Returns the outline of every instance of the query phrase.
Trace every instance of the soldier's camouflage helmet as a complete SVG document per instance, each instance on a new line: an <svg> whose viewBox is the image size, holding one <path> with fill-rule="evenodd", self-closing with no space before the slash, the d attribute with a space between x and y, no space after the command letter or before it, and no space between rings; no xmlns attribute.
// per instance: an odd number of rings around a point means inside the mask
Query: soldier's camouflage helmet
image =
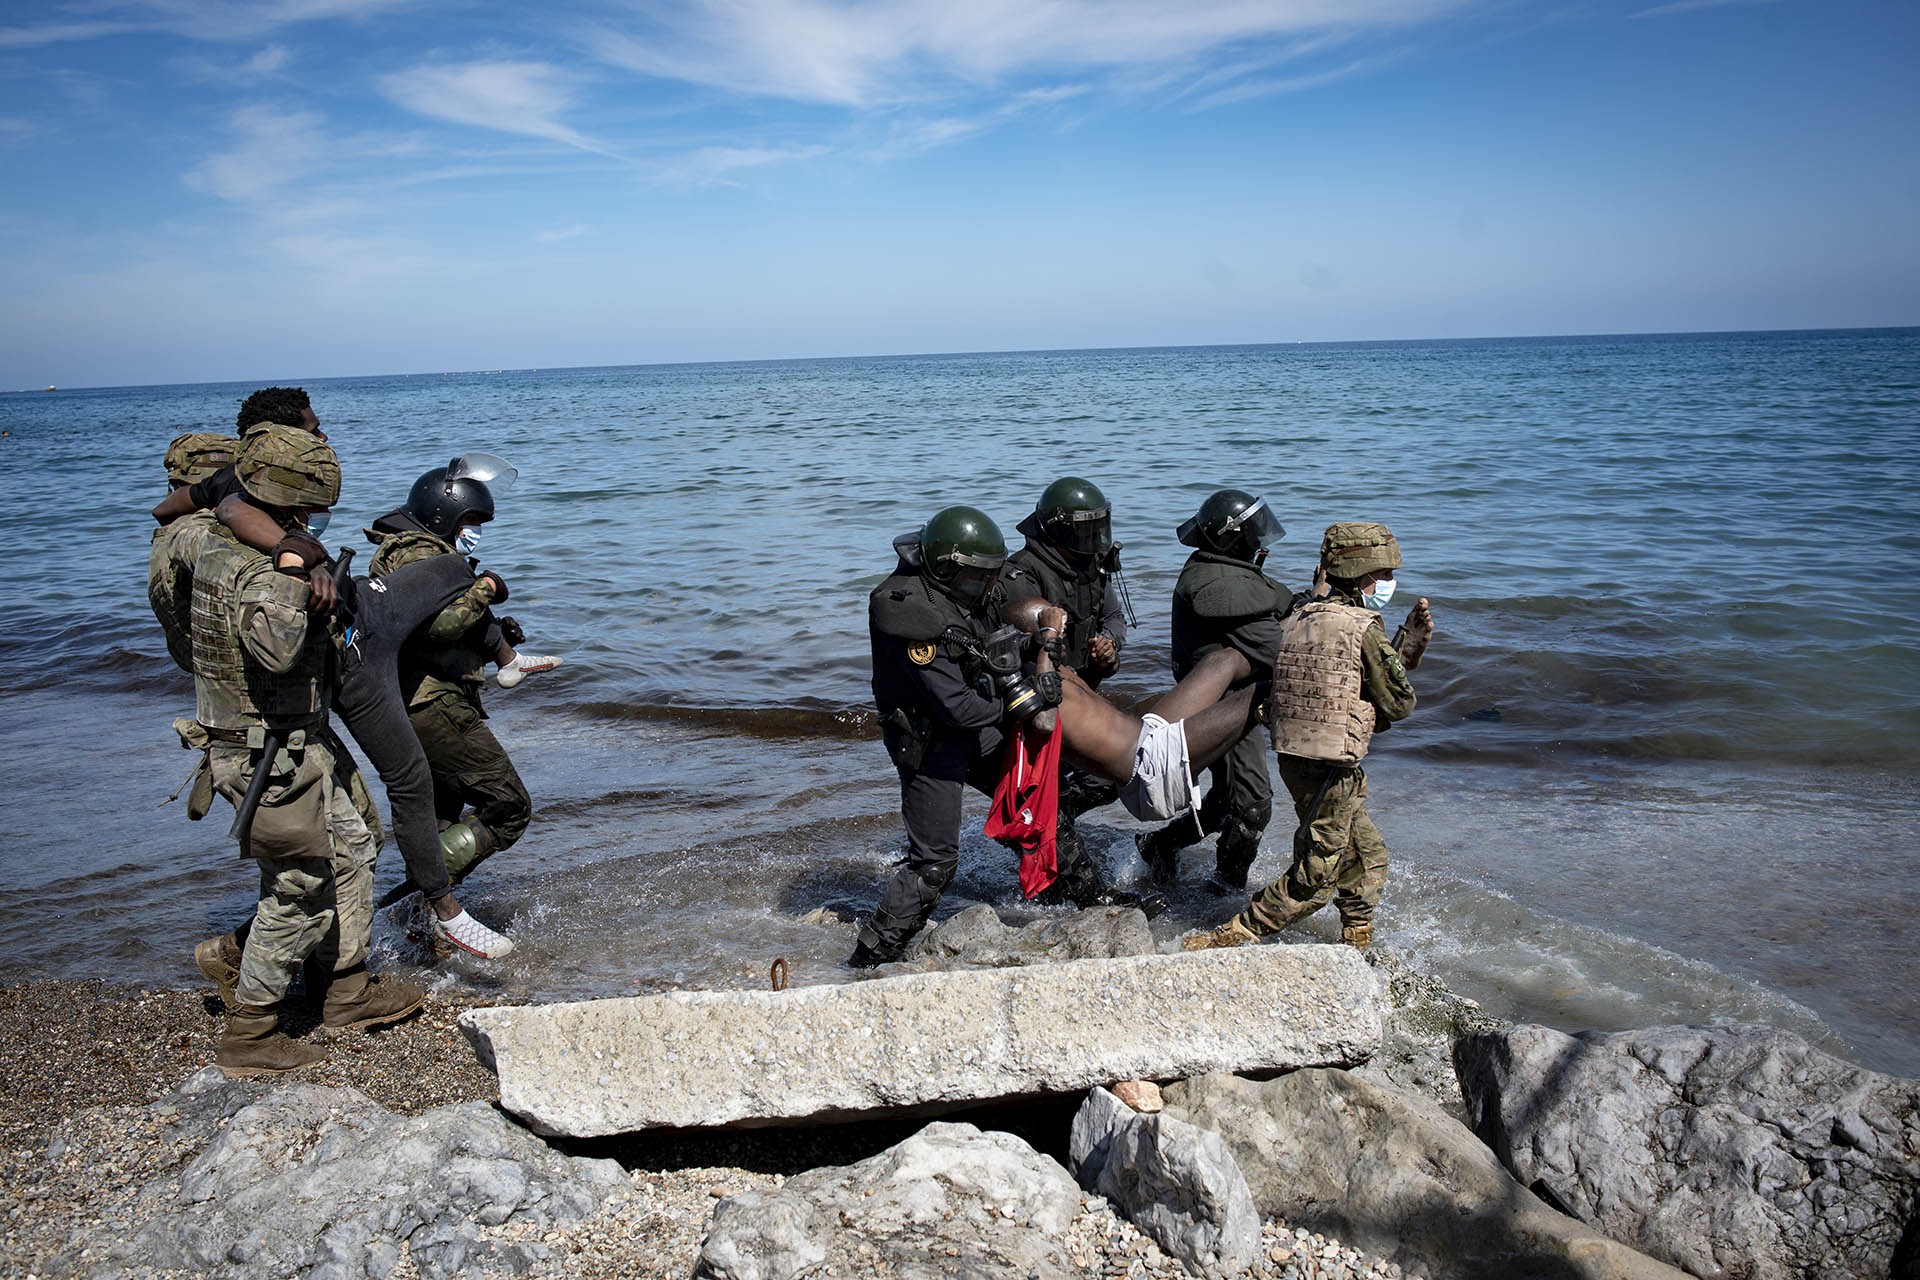
<svg viewBox="0 0 1920 1280"><path fill-rule="evenodd" d="M999 580L1007 555L1005 539L997 525L981 511L967 506L952 506L935 513L918 532L895 538L894 547L907 562L920 568L933 583L948 594L967 603L979 603Z"/></svg>
<svg viewBox="0 0 1920 1280"><path fill-rule="evenodd" d="M240 442L232 436L217 433L189 432L177 436L170 444L165 454L164 463L170 484L176 487L193 484L210 477L223 468L235 464Z"/></svg>
<svg viewBox="0 0 1920 1280"><path fill-rule="evenodd" d="M248 433L234 467L242 488L254 500L273 507L318 510L330 508L339 497L340 471L335 452L308 430L275 425Z"/></svg>
<svg viewBox="0 0 1920 1280"><path fill-rule="evenodd" d="M1330 578L1356 579L1370 572L1395 570L1403 564L1398 542L1385 524L1365 522L1334 523L1326 530L1321 547L1321 562Z"/></svg>
<svg viewBox="0 0 1920 1280"><path fill-rule="evenodd" d="M1112 547L1110 504L1096 484L1078 477L1063 477L1049 485L1036 504L1034 512L1019 524L1019 531L1025 535L1081 555L1098 556Z"/></svg>

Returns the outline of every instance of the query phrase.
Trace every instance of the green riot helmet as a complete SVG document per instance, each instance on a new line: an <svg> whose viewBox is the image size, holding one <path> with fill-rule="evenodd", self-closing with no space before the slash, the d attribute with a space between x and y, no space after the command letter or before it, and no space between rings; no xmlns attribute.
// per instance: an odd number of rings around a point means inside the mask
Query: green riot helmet
<svg viewBox="0 0 1920 1280"><path fill-rule="evenodd" d="M1389 572L1402 566L1402 556L1396 539L1385 524L1366 522L1341 522L1329 526L1324 535L1321 547L1321 563L1329 577L1347 580L1357 579L1371 572Z"/></svg>
<svg viewBox="0 0 1920 1280"><path fill-rule="evenodd" d="M193 484L208 478L235 462L240 443L235 437L218 433L190 432L176 437L166 451L164 462L169 482L174 487Z"/></svg>
<svg viewBox="0 0 1920 1280"><path fill-rule="evenodd" d="M454 459L446 466L428 471L414 483L403 509L429 533L452 541L462 523L483 523L495 517L495 493L509 487L517 477L517 470L495 454L474 451Z"/></svg>
<svg viewBox="0 0 1920 1280"><path fill-rule="evenodd" d="M278 508L318 510L333 507L340 492L340 470L334 451L314 434L304 429L272 425L249 432L243 441L234 465L237 479L248 496L265 505Z"/></svg>
<svg viewBox="0 0 1920 1280"><path fill-rule="evenodd" d="M996 524L980 510L965 506L952 506L939 511L927 521L918 535L919 567L934 584L945 593L969 605L979 605L999 579L1007 554L1005 539Z"/></svg>
<svg viewBox="0 0 1920 1280"><path fill-rule="evenodd" d="M1022 534L1078 556L1097 557L1112 547L1110 505L1101 490L1092 482L1074 477L1063 477L1050 484L1040 497L1033 513L1021 521L1018 529Z"/></svg>
<svg viewBox="0 0 1920 1280"><path fill-rule="evenodd" d="M1285 536L1285 531L1263 499L1237 489L1222 489L1209 496L1201 505L1197 513L1179 526L1178 539L1182 544L1249 561L1271 543Z"/></svg>

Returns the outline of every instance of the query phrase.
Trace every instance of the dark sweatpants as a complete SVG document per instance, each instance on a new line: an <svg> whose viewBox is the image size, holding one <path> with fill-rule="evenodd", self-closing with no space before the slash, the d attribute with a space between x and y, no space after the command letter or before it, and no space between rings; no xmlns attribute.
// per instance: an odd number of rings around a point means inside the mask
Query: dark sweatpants
<svg viewBox="0 0 1920 1280"><path fill-rule="evenodd" d="M356 579L354 632L341 671L333 707L387 790L393 832L411 882L426 892L429 902L451 891L435 815L432 772L409 718L399 685L398 653L408 636L463 594L472 583L471 572L462 556L442 555L420 560L379 579Z"/></svg>

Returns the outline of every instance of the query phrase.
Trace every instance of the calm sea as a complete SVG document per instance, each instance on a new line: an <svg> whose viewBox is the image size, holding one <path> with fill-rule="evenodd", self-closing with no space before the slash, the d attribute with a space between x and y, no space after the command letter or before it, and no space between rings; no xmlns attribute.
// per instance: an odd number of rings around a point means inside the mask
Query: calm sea
<svg viewBox="0 0 1920 1280"><path fill-rule="evenodd" d="M487 866L462 896L481 914L509 923L522 949L492 972L454 965L441 979L545 999L689 986L753 986L785 955L800 981L840 981L852 927L903 848L893 783L867 704L864 593L891 566L890 539L951 502L982 506L1009 531L1056 475L1091 477L1112 499L1139 625L1111 693L1142 696L1166 685L1168 595L1185 554L1172 531L1217 486L1264 493L1289 528L1268 570L1300 586L1331 520L1386 520L1407 555L1391 625L1417 595L1432 599L1441 631L1419 674L1420 707L1370 758L1376 816L1394 851L1384 936L1500 1012L1570 1027L1737 1020L1788 1026L1875 1067L1920 1075L1920 993L1911 922L1920 914L1920 666L1920 330L1895 330L1058 352L418 375L305 382L347 472L329 542L364 546L358 528L400 501L418 473L470 448L501 452L523 470L481 542L537 652L561 652L568 665L488 701L540 808L525 841ZM215 822L157 807L190 767L167 722L191 708L191 683L169 665L141 586L163 448L182 429L228 429L249 383L0 395L0 769L8 828L0 888L0 979L97 976L158 986L194 983L190 946L247 911L253 883ZM1022 919L1012 860L977 834L977 800L947 912L985 900ZM1229 909L1192 884L1211 859L1202 848L1157 933L1165 942ZM1111 876L1138 879L1131 820L1116 806L1087 822ZM1285 869L1288 822L1277 817L1254 875ZM381 922L387 964L416 964L400 928Z"/></svg>

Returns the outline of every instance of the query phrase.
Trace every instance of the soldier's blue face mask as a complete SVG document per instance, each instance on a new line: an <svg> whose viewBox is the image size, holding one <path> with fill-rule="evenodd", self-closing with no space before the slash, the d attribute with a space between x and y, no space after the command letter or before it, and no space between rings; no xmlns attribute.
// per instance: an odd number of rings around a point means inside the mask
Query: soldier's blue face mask
<svg viewBox="0 0 1920 1280"><path fill-rule="evenodd" d="M1363 603L1368 609L1383 610L1391 600L1394 594L1396 583L1394 578L1386 577L1375 582L1370 589L1363 591L1361 598Z"/></svg>
<svg viewBox="0 0 1920 1280"><path fill-rule="evenodd" d="M327 528L330 521L330 511L322 510L308 513L305 523L306 530L311 536L318 537Z"/></svg>
<svg viewBox="0 0 1920 1280"><path fill-rule="evenodd" d="M456 550L463 555L471 555L477 547L481 532L479 525L465 525L460 528L456 534L455 543Z"/></svg>

